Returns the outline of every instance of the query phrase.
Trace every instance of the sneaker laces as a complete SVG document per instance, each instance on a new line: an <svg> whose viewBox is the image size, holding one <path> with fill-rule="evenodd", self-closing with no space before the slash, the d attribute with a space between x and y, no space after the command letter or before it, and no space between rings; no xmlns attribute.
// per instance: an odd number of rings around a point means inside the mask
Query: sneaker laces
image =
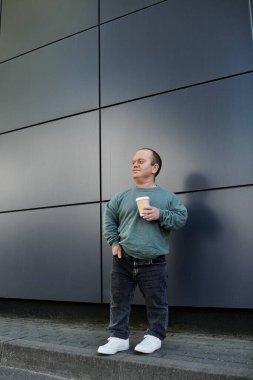
<svg viewBox="0 0 253 380"><path fill-rule="evenodd" d="M110 337L107 339L108 341L107 345L110 347L112 346L112 347L116 346L114 345L118 343L117 341L117 338L115 337Z"/></svg>
<svg viewBox="0 0 253 380"><path fill-rule="evenodd" d="M155 341L158 340L160 341L160 339L152 335L144 335L144 343L148 343L147 344Z"/></svg>

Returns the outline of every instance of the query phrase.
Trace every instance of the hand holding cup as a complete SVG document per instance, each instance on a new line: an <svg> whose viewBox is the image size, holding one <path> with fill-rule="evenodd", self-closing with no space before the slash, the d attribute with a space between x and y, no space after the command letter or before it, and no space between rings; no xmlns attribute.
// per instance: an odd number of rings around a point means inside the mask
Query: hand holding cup
<svg viewBox="0 0 253 380"><path fill-rule="evenodd" d="M144 197L140 197L136 198L136 200L140 216L141 216L147 221L151 221L158 220L159 218L159 209L155 207L150 206L149 201L150 203L150 198L147 196L142 196Z"/></svg>

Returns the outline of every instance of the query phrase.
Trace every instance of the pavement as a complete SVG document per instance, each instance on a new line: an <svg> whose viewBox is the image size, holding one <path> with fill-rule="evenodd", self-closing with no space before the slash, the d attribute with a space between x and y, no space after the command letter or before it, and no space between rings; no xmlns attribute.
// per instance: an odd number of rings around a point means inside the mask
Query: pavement
<svg viewBox="0 0 253 380"><path fill-rule="evenodd" d="M3 380L55 380L69 380L69 378L52 375L47 374L43 373L26 370L13 368L4 367L0 367L0 379Z"/></svg>
<svg viewBox="0 0 253 380"><path fill-rule="evenodd" d="M30 377L21 377L22 370L27 370L67 379L98 380L106 379L119 380L147 380L156 378L160 380L171 379L189 380L194 379L214 379L253 379L253 336L238 336L217 334L199 333L195 331L169 331L161 349L148 355L134 353L134 346L144 337L144 325L131 326L130 342L131 346L129 350L109 356L97 354L97 347L105 343L108 336L107 321L101 322L90 316L88 321L71 319L43 318L12 315L0 315L0 374L7 373L6 377L0 378L9 379L10 367L20 371L20 379L25 379Z"/></svg>

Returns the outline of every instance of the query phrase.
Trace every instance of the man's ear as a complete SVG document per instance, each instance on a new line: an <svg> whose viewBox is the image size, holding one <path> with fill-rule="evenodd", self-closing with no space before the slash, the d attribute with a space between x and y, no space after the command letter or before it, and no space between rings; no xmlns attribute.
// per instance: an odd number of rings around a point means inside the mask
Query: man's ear
<svg viewBox="0 0 253 380"><path fill-rule="evenodd" d="M159 166L156 162L154 165L153 163L152 173L155 173L153 174L157 173L158 169L159 171Z"/></svg>

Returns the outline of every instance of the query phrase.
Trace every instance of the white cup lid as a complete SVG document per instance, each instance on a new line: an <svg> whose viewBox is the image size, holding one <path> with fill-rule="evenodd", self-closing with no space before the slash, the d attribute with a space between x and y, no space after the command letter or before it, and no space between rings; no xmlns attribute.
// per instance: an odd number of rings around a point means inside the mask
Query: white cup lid
<svg viewBox="0 0 253 380"><path fill-rule="evenodd" d="M136 198L136 201L147 199L150 199L150 197L146 196L142 196L144 197L140 197Z"/></svg>

